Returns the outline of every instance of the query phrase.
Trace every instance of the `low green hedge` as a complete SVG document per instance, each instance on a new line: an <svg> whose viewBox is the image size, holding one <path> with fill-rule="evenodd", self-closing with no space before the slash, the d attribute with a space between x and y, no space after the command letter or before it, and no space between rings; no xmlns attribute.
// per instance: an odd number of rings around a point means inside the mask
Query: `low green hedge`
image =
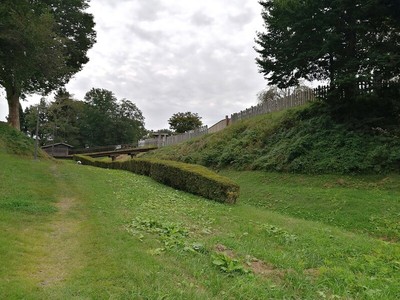
<svg viewBox="0 0 400 300"><path fill-rule="evenodd" d="M138 174L148 176L159 182L177 189L181 190L220 202L229 203L235 203L239 195L239 186L227 178L219 175L202 166L183 163L179 162L163 160L135 159L119 162L107 162L96 160L90 157L82 155L74 155L74 160L79 161L85 165L90 165L103 168L126 170Z"/></svg>

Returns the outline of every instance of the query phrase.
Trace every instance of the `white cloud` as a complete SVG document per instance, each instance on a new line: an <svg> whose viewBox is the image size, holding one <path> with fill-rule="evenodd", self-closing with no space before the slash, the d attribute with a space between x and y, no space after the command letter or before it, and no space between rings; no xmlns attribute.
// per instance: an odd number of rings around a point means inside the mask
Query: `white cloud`
<svg viewBox="0 0 400 300"><path fill-rule="evenodd" d="M83 95L93 87L105 88L114 92L117 98L126 98L134 101L144 114L147 128L156 129L168 127L167 120L174 113L181 111L190 111L199 113L205 124L211 125L227 115L255 104L257 94L266 84L255 63L256 54L253 49L256 30L262 30L261 7L256 0L148 0L144 1L132 0L117 1L105 0L92 0L90 10L95 17L98 43L89 51L90 62L67 84L67 89L79 99L83 99ZM3 114L5 101L1 101L0 118L4 118Z"/></svg>

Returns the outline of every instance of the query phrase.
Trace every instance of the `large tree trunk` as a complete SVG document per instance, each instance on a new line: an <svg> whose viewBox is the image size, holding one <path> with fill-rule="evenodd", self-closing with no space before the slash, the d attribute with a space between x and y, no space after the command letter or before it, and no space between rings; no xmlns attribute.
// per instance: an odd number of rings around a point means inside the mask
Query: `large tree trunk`
<svg viewBox="0 0 400 300"><path fill-rule="evenodd" d="M19 112L20 104L19 100L20 96L20 92L18 91L14 88L10 89L6 89L8 105L9 109L8 123L14 128L18 130L20 130L20 123Z"/></svg>

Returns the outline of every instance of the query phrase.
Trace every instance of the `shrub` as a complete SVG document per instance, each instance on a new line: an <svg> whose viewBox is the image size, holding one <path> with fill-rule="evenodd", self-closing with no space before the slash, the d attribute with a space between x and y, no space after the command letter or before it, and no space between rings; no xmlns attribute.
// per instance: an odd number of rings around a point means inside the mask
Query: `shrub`
<svg viewBox="0 0 400 300"><path fill-rule="evenodd" d="M120 162L107 162L96 160L90 157L81 155L75 155L73 159L81 161L84 164L104 168L126 170L138 174L148 176L159 182L172 187L178 189L210 199L226 203L235 203L239 195L239 186L234 183L229 179L219 175L212 171L202 166L183 163L179 162L163 160L136 159Z"/></svg>

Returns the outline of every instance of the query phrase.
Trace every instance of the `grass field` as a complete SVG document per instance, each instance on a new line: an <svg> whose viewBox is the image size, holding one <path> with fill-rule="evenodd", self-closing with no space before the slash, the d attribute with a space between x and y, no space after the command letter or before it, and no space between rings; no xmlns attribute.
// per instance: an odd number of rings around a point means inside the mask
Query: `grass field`
<svg viewBox="0 0 400 300"><path fill-rule="evenodd" d="M0 299L397 299L400 292L399 202L399 176L359 177L280 175L271 173L222 171L241 185L242 193L239 203L233 206L220 204L161 185L148 178L121 171L98 169L74 164L70 162L34 161L0 153Z"/></svg>
<svg viewBox="0 0 400 300"><path fill-rule="evenodd" d="M400 175L348 176L325 175L311 176L299 174L270 173L253 171L251 172L223 171L222 174L235 180L241 187L242 195L239 201L249 205L262 208L293 217L316 221L335 226L357 233L364 233L386 241L400 241Z"/></svg>

